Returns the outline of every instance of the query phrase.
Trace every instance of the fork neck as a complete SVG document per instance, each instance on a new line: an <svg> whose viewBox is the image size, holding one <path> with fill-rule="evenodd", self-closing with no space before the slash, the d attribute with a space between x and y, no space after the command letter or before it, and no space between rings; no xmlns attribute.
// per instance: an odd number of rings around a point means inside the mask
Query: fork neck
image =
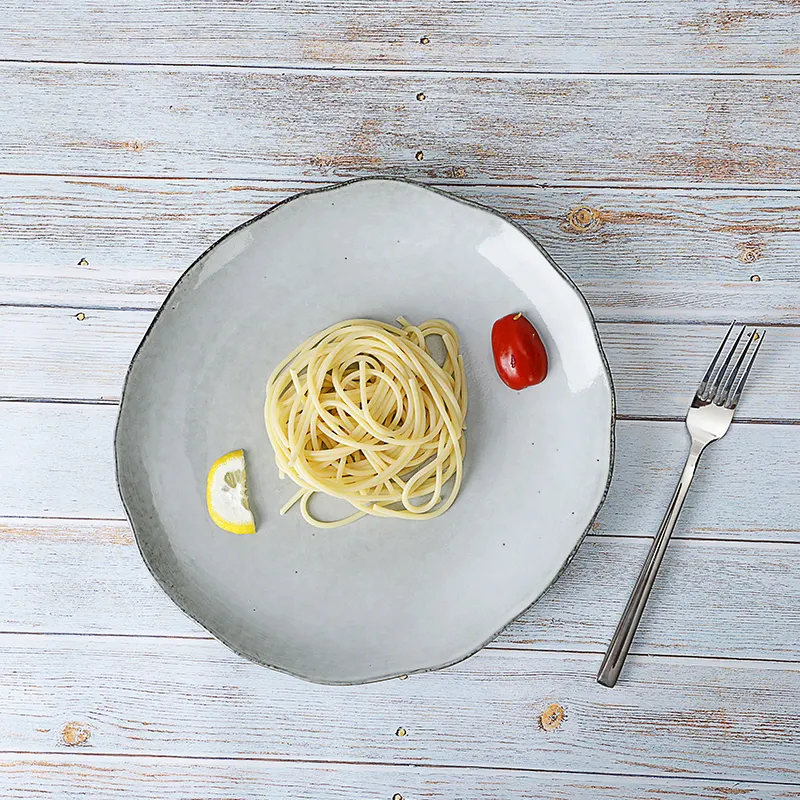
<svg viewBox="0 0 800 800"><path fill-rule="evenodd" d="M674 528L693 479L700 457L707 444L693 437L689 453L671 501L661 525L658 536L664 536L664 547Z"/></svg>
<svg viewBox="0 0 800 800"><path fill-rule="evenodd" d="M686 460L687 467L691 462L695 465L706 447L710 442L702 441L692 436L690 450Z"/></svg>

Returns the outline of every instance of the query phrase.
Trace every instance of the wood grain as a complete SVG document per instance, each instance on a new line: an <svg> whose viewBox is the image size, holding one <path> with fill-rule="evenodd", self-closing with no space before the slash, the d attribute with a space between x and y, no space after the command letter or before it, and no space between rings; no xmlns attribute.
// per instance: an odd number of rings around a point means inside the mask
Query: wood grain
<svg viewBox="0 0 800 800"><path fill-rule="evenodd" d="M528 768L558 770L797 782L800 766L796 745L800 722L796 699L800 690L800 669L797 665L634 656L629 660L624 680L612 691L595 683L598 655L486 650L451 669L358 687L317 686L249 664L212 640L10 635L3 638L0 662L6 693L0 724L0 740L32 753L80 747L88 753L250 757ZM565 709L563 723L555 730L542 730L539 717L553 702Z"/></svg>
<svg viewBox="0 0 800 800"><path fill-rule="evenodd" d="M7 64L0 65L0 91L12 98L0 122L0 171L19 173L49 172L74 174L289 179L383 174L432 179L463 177L475 182L587 183L800 187L800 150L796 146L796 131L800 118L800 77L763 77L486 75L177 67L177 68Z"/></svg>
<svg viewBox="0 0 800 800"><path fill-rule="evenodd" d="M144 0L99 7L87 0L74 3L58 0L41 9L13 0L7 4L3 53L4 58L197 64L210 63L274 66L379 66L388 68L550 71L754 71L774 73L798 71L797 12L793 4L753 0L740 8L705 0L653 4L623 0L610 4L592 0L574 3L497 0L463 2L396 0L383 6L358 0L244 4L229 0L206 3L171 0L154 5Z"/></svg>
<svg viewBox="0 0 800 800"><path fill-rule="evenodd" d="M0 484L4 487L0 503L1 515L123 518L124 514L115 481L113 438L117 407L73 405L0 403L0 464Z"/></svg>
<svg viewBox="0 0 800 800"><path fill-rule="evenodd" d="M71 309L0 307L0 396L7 398L118 401L128 363L154 315L149 311L90 309L84 312ZM614 380L619 415L655 418L684 418L690 400L726 330L720 326L632 324L600 324L600 333ZM768 330L769 345L764 347L737 412L739 420L800 420L800 365L795 355L800 347L800 328L773 328Z"/></svg>
<svg viewBox="0 0 800 800"><path fill-rule="evenodd" d="M80 520L0 519L0 632L17 632L209 637L202 628L181 613L155 584L142 561L126 523ZM800 619L796 613L800 598L800 551L797 544L679 540L672 545L634 645L635 653L759 659L800 660ZM546 596L501 634L492 646L524 649L604 651L649 546L649 540L590 535L567 570Z"/></svg>
<svg viewBox="0 0 800 800"><path fill-rule="evenodd" d="M800 323L800 194L786 191L742 193L724 191L446 186L454 194L495 207L528 229L581 287L599 320L726 321L732 318ZM99 180L68 178L4 176L0 178L0 303L157 307L183 270L221 235L273 204L313 184L299 183L127 179Z"/></svg>
<svg viewBox="0 0 800 800"><path fill-rule="evenodd" d="M557 774L533 771L381 765L307 764L238 759L232 760L112 756L94 757L83 749L80 753L38 755L0 753L0 781L6 781L5 797L9 800L28 800L31 783L49 796L70 800L91 796L112 800L129 797L133 786L138 800L172 800L196 796L209 800L291 800L347 800L351 798L405 798L493 800L512 797L521 800L626 800L641 796L656 800L673 800L678 795L686 800L719 800L738 795L766 800L796 800L800 792L796 785L718 780L596 774Z"/></svg>
<svg viewBox="0 0 800 800"><path fill-rule="evenodd" d="M113 431L117 410L115 406L0 402L0 486L5 487L0 501L0 516L19 516L123 519L123 512L114 481ZM796 480L800 465L800 425L734 424L730 434L709 449L702 462L676 532L677 536L775 541L799 541L800 486ZM617 535L652 535L660 522L685 458L688 442L683 422L618 421L615 471L609 497L597 521L599 532Z"/></svg>

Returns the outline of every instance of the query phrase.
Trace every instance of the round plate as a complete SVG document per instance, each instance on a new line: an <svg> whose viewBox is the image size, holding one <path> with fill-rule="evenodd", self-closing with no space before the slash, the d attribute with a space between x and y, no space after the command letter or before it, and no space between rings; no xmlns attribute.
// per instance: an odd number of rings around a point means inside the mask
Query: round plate
<svg viewBox="0 0 800 800"><path fill-rule="evenodd" d="M539 597L553 583L576 550L606 494L613 457L614 400L610 378L590 311L576 288L526 233L491 210L406 181L367 179L299 195L229 233L196 261L171 291L135 355L126 380L116 434L117 483L144 560L160 585L178 606L233 650L254 661L319 683L359 683L450 665L476 651ZM296 508L281 518L277 512L295 490L291 481L279 479L262 417L266 379L277 362L312 333L345 318L368 317L390 321L402 315L415 323L436 316L450 320L460 333L469 390L465 479L455 506L439 518L418 522L367 517L341 529L319 530L305 524ZM495 373L490 346L490 330L497 317L522 310L539 330L548 350L551 371L543 384L517 393L504 386ZM208 468L222 454L240 447L246 451L249 490L258 533L237 536L216 528L206 510L205 485Z"/></svg>

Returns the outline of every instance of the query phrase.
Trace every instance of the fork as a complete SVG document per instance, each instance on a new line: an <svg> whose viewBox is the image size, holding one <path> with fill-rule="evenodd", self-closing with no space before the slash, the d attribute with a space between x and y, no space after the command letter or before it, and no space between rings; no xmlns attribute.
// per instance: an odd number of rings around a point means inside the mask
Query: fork
<svg viewBox="0 0 800 800"><path fill-rule="evenodd" d="M699 385L686 417L686 423L691 439L691 447L679 481L662 522L613 636L597 677L599 683L608 687L614 687L621 671L668 545L693 479L699 459L708 444L723 437L729 428L744 387L764 338L764 332L751 331L732 369L730 365L746 331L742 327L724 358L728 343L736 325L734 320ZM745 365L745 360L755 340L756 344Z"/></svg>

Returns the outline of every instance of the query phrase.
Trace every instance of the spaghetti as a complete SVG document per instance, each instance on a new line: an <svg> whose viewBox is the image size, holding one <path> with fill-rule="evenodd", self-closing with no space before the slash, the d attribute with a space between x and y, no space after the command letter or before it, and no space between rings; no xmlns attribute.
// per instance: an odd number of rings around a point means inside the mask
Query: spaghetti
<svg viewBox="0 0 800 800"><path fill-rule="evenodd" d="M337 527L368 515L412 519L433 518L445 512L453 503L461 487L465 449L464 426L467 403L465 372L456 331L447 321L434 319L415 326L400 317L396 326L368 319L354 319L338 323L312 336L284 359L271 374L266 386L265 423L281 476L289 476L300 488L281 510L282 515L298 502L305 520L316 527ZM309 510L309 500L316 491L348 501L356 512L330 523L316 519ZM441 338L445 353L442 365L433 357L426 338L433 336ZM452 480L447 496L443 499L446 484Z"/></svg>

